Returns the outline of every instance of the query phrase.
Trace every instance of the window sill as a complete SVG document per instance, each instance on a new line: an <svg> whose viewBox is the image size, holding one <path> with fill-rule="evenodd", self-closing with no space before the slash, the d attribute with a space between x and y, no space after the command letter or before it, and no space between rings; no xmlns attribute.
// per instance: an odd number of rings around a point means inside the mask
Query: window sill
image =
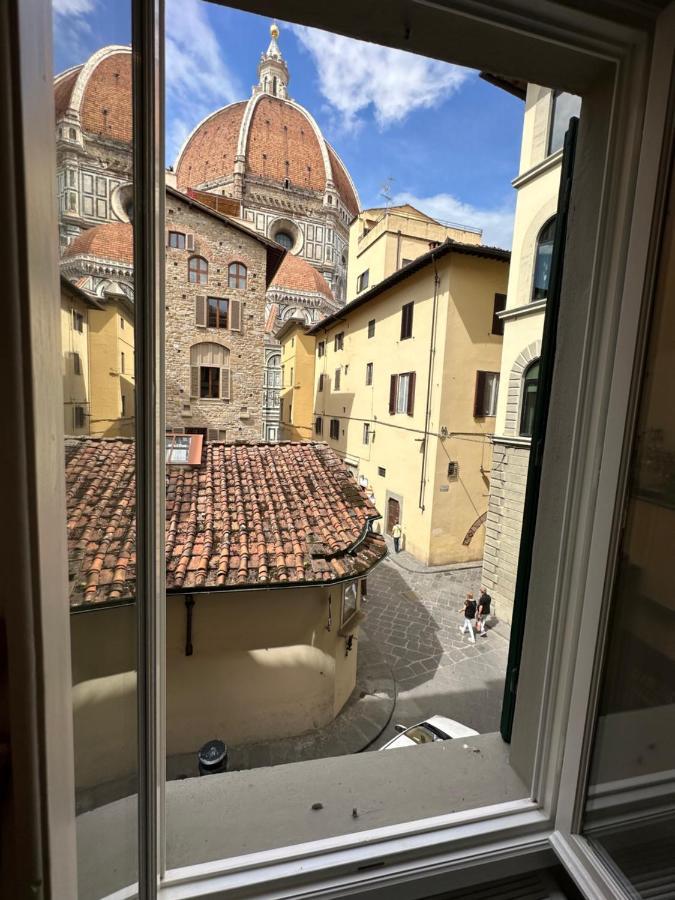
<svg viewBox="0 0 675 900"><path fill-rule="evenodd" d="M323 868L319 858L349 849L353 871L403 852L433 853L438 846L461 838L463 848L496 840L497 835L516 828L521 835L525 822L542 832L547 820L529 798L529 790L509 764L509 749L498 734L486 734L463 740L442 742L399 751L371 752L170 782L166 786L167 862L174 871L167 874L167 883L237 871L239 885L265 876L265 867L279 863L306 867L306 856L313 856L315 869ZM82 886L86 884L88 895L103 896L118 888L130 861L122 824L134 815L136 797L129 797L78 816L78 852ZM320 810L311 809L316 802L323 804ZM121 839L112 847L111 836Z"/></svg>

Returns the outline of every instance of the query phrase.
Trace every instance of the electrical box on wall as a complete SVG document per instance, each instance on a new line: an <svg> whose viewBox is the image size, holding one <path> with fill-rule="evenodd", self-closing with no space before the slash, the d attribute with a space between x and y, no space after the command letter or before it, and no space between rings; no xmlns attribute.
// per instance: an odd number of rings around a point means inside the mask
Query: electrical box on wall
<svg viewBox="0 0 675 900"><path fill-rule="evenodd" d="M449 479L454 479L458 478L459 470L459 465L457 461L450 461L448 464L448 470L447 474Z"/></svg>

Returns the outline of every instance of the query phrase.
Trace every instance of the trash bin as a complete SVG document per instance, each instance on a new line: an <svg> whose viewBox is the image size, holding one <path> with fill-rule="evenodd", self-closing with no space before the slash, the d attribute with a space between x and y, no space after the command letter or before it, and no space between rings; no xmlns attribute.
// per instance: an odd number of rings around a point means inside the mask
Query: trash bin
<svg viewBox="0 0 675 900"><path fill-rule="evenodd" d="M204 744L198 752L199 775L204 775L220 773L227 770L227 759L228 753L226 745L221 740L215 739Z"/></svg>

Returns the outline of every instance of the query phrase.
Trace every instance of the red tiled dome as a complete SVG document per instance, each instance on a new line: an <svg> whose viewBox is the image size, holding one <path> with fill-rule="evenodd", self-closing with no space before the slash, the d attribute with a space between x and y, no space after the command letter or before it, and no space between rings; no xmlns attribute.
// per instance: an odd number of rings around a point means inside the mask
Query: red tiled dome
<svg viewBox="0 0 675 900"><path fill-rule="evenodd" d="M55 80L55 107L57 121L70 106L79 113L82 130L86 133L100 135L113 140L128 143L132 141L132 77L130 48L121 46L108 46L96 52L81 66L57 76Z"/></svg>
<svg viewBox="0 0 675 900"><path fill-rule="evenodd" d="M333 150L327 143L311 116L303 107L287 99L266 94L256 94L248 101L237 102L225 107L203 120L188 139L177 159L175 167L178 189L196 188L233 175L238 147L244 154L246 175L282 184L288 177L291 186L321 192L325 191L327 180L331 177L344 204L352 215L358 214L359 203L347 171Z"/></svg>
<svg viewBox="0 0 675 900"><path fill-rule="evenodd" d="M334 299L331 289L323 276L316 269L303 259L297 256L287 253L282 263L270 284L270 290L280 290L292 293L319 293L330 300Z"/></svg>
<svg viewBox="0 0 675 900"><path fill-rule="evenodd" d="M65 248L63 256L67 258L82 255L90 256L100 259L111 260L133 266L133 229L131 224L118 222L102 224L86 230L81 233Z"/></svg>

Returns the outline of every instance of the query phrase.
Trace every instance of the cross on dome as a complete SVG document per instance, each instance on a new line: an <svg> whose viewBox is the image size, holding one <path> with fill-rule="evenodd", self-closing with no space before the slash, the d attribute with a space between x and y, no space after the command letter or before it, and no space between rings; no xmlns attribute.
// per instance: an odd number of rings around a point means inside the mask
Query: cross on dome
<svg viewBox="0 0 675 900"><path fill-rule="evenodd" d="M287 88L289 80L289 74L288 69L277 42L279 34L279 27L274 21L270 27L271 40L266 52L262 54L258 66L258 74L259 80L258 84L254 89L254 93L261 92L282 98L287 100L288 95Z"/></svg>

